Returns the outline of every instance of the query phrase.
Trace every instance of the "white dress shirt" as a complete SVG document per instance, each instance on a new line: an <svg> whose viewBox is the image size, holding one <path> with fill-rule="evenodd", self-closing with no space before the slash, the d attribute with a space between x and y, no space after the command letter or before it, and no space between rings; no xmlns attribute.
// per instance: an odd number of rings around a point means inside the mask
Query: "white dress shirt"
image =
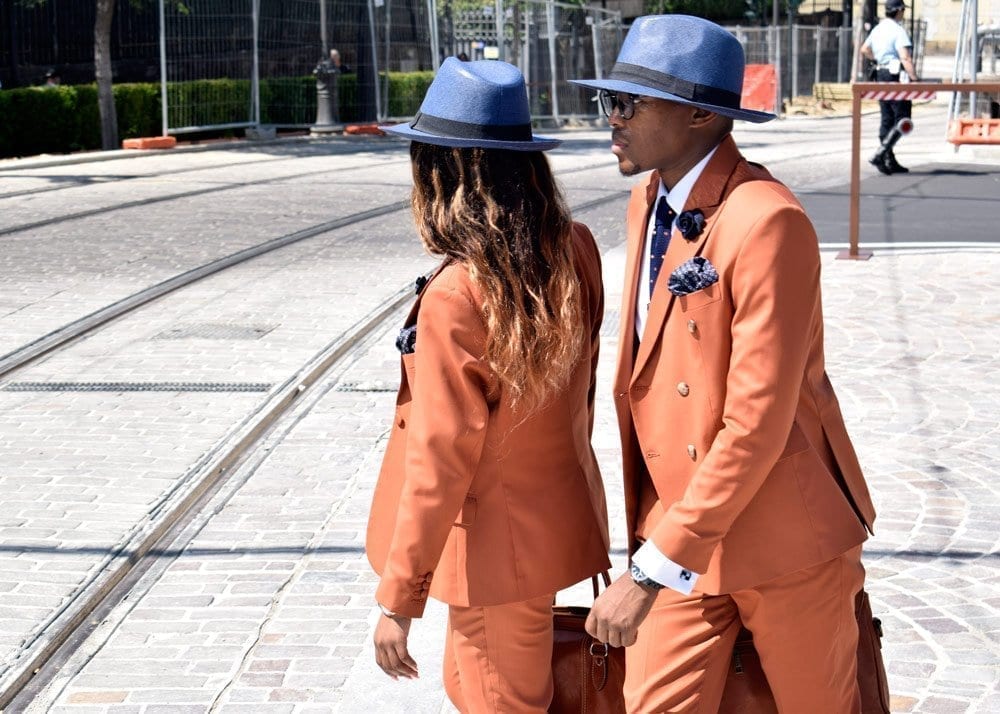
<svg viewBox="0 0 1000 714"><path fill-rule="evenodd" d="M686 595L690 594L699 575L687 569L663 555L652 541L647 541L634 554L632 560L648 577L663 585ZM637 292L635 323L636 334L643 340L648 315L650 298L648 289L650 265L649 247L655 222L649 219L645 233L645 240L641 256L642 262L638 283L634 288ZM676 216L682 212L693 187L718 147L715 147L682 177L669 193L661 180L656 198L653 204L655 206L661 196L666 196L668 204ZM656 281L668 280L673 267L664 263ZM652 334L649 339L656 339Z"/></svg>
<svg viewBox="0 0 1000 714"><path fill-rule="evenodd" d="M716 146L700 161L685 174L677 184L668 192L661 180L656 198L653 203L654 210L661 197L666 197L668 204L675 214L674 224L677 216L682 212L691 190L717 148ZM648 291L650 268L649 246L656 221L649 220L646 227L644 244L641 255L642 262L640 271L636 304L636 334L642 339L649 308L650 296ZM664 264L660 274L667 270L668 276L662 280L669 279L668 266Z"/></svg>

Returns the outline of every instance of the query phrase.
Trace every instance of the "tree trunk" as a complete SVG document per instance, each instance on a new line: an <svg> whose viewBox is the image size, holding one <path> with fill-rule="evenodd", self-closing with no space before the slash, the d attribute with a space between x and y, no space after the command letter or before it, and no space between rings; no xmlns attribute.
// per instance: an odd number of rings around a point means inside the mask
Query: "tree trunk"
<svg viewBox="0 0 1000 714"><path fill-rule="evenodd" d="M119 148L117 121L112 85L113 84L111 58L111 31L115 0L96 0L96 16L94 32L95 40L94 51L96 80L98 92L98 102L101 125L102 149L107 150Z"/></svg>

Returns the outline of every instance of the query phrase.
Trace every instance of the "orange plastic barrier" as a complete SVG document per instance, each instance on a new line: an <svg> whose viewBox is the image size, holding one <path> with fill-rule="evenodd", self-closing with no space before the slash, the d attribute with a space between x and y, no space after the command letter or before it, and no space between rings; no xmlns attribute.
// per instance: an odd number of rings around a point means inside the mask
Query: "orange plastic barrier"
<svg viewBox="0 0 1000 714"><path fill-rule="evenodd" d="M748 64L745 69L741 103L742 108L760 111L774 112L777 87L776 71L773 65L767 64Z"/></svg>
<svg viewBox="0 0 1000 714"><path fill-rule="evenodd" d="M355 124L347 125L344 130L345 134L352 135L362 135L366 134L383 136L386 133L379 129L378 125L373 123L374 124Z"/></svg>
<svg viewBox="0 0 1000 714"><path fill-rule="evenodd" d="M178 142L174 136L158 136L156 137L147 137L127 139L122 142L122 149L165 149L174 148Z"/></svg>
<svg viewBox="0 0 1000 714"><path fill-rule="evenodd" d="M955 145L968 144L1000 144L1000 119L976 119L960 118L949 121L947 132L947 141Z"/></svg>

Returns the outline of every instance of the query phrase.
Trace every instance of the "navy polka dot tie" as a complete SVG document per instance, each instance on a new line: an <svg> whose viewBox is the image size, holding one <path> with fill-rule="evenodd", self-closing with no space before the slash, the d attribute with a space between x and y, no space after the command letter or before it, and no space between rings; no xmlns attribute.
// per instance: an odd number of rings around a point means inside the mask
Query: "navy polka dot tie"
<svg viewBox="0 0 1000 714"><path fill-rule="evenodd" d="M658 275L661 268L671 235L672 223L676 215L669 205L665 196L661 196L656 207L654 229L650 246L649 293L651 299Z"/></svg>

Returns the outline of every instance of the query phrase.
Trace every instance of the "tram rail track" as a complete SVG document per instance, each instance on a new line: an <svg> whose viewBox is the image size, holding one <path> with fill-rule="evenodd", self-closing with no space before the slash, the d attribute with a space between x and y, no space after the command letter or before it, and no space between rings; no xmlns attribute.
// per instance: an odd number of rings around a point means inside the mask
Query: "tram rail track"
<svg viewBox="0 0 1000 714"><path fill-rule="evenodd" d="M99 326L128 313L158 298L188 286L200 280L256 257L326 232L341 229L360 222L399 211L409 207L409 201L399 201L315 225L250 247L177 275L108 305L61 327L7 354L0 357L0 379L40 357L67 343L90 333Z"/></svg>
<svg viewBox="0 0 1000 714"><path fill-rule="evenodd" d="M150 302L224 270L270 252L319 235L371 219L406 210L411 203L407 200L394 202L321 223L257 244L183 272L114 302L47 333L18 348L0 356L0 380L56 348L89 334L99 326L133 311ZM606 161L563 170L558 175L578 173L608 166ZM169 200L214 192L215 189L203 189L162 197L156 200ZM68 218L79 218L106 212L105 208L73 214ZM585 210L593 205L600 205L606 199L599 199L583 204L575 210ZM127 203L131 207L155 202L151 198ZM53 221L38 221L35 226L50 225ZM216 187L221 191L235 186ZM4 235L4 230L0 228L0 235ZM254 185L244 183L237 186Z"/></svg>
<svg viewBox="0 0 1000 714"><path fill-rule="evenodd" d="M330 173L331 169L324 168L284 176L263 178L258 180L233 182L228 182L220 185L160 195L93 208L22 224L0 228L0 236L4 236L114 212L116 211L147 206L160 203L202 196L259 185L271 184Z"/></svg>
<svg viewBox="0 0 1000 714"><path fill-rule="evenodd" d="M97 609L115 605L104 601L129 574L136 575L144 568L148 569L157 555L154 551L187 515L196 513L205 506L222 480L235 472L240 463L253 452L255 445L300 399L310 387L320 380L358 344L381 326L384 320L413 298L412 286L406 286L330 342L302 367L269 394L266 400L239 424L207 454L188 470L161 499L159 505L125 537L123 544L109 552L101 566L80 589L78 594L53 613L24 651L32 653L15 666L6 678L0 678L0 710L5 710L24 688L88 620Z"/></svg>
<svg viewBox="0 0 1000 714"><path fill-rule="evenodd" d="M170 193L122 202L107 206L101 206L5 227L0 226L0 236L5 236L115 212L123 210L190 198L255 186L277 183L331 173L330 167L286 175L247 181L225 182L220 185ZM560 174L576 173L610 165L607 161L564 170ZM133 177L133 179L154 179L164 175L174 175L186 171L168 171L154 174ZM234 162L224 165L199 168L194 170L208 170L218 168L237 168L248 164L240 162ZM409 157L377 165L379 169L394 164L409 164ZM370 164L347 168L347 170L357 170L374 167ZM17 195L0 195L0 200L11 197ZM342 166L338 171L345 171Z"/></svg>
<svg viewBox="0 0 1000 714"><path fill-rule="evenodd" d="M26 196L124 181L148 179L222 169L233 168L269 163L293 161L309 158L308 154L295 154L288 156L272 156L244 161L233 161L186 168L168 169L149 174L110 174L90 176L88 180L69 180L57 185L18 190L0 193L0 201ZM15 178L28 178L41 179L54 178L49 174L36 174L18 173L18 167L5 169L0 169L0 180ZM313 157L359 152L359 146L353 145L331 146L328 151L314 154ZM370 144L362 148L367 153L383 153L390 152L399 148L394 146L381 146ZM261 150L262 147L246 146L242 147L226 147L226 152L247 153ZM129 160L135 158L142 158L141 154L127 157L120 157L111 160ZM198 147L206 151L214 149L210 146ZM29 171L37 167L29 166L22 171ZM53 166L40 166L39 170Z"/></svg>
<svg viewBox="0 0 1000 714"><path fill-rule="evenodd" d="M301 157L268 157L244 162L232 162L221 164L215 164L199 167L167 170L158 172L154 174L111 174L92 176L75 180L71 180L55 185L11 191L0 194L0 201L34 195L121 182L187 174L219 169L232 168L297 159ZM12 178L11 173L0 173L0 180ZM45 174L34 178L52 178Z"/></svg>
<svg viewBox="0 0 1000 714"><path fill-rule="evenodd" d="M87 581L41 624L32 640L23 648L19 659L0 677L0 711L21 712L30 702L32 696L54 677L59 663L66 661L99 622L100 613L108 613L131 592L129 584L137 582L167 547L184 548L185 542L176 542L182 527L206 507L211 499L253 454L262 441L314 386L326 378L361 344L384 326L386 320L413 298L413 285L408 285L393 294L335 338L270 393L201 459L186 471L147 514L104 557ZM0 362L0 377L126 313L197 280L309 236L292 234L246 250L258 252L244 255L244 251L206 265L151 288L146 295L137 294L106 308L53 333L49 345L38 344L30 351L19 350L21 361ZM311 236L406 208L410 203L405 200L307 229ZM572 206L571 211L580 213L613 201L623 201L628 192L616 191ZM187 282L173 282L187 275Z"/></svg>

